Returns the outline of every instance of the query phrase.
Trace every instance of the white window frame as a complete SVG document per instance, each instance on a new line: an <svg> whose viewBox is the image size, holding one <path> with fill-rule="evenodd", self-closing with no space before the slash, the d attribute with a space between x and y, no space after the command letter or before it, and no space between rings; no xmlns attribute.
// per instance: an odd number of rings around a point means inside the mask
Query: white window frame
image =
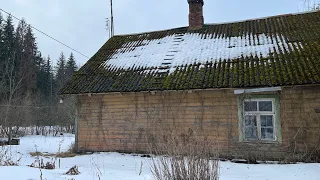
<svg viewBox="0 0 320 180"><path fill-rule="evenodd" d="M276 133L278 129L276 121L277 121L276 112L276 104L275 98L252 98L248 99L244 99L242 103L243 111L242 125L242 129L244 141L256 141L273 142L277 141L277 133ZM261 115L264 115L273 116L273 139L262 139L261 126ZM246 138L245 135L245 116L248 115L256 116L257 126L257 139ZM259 111L259 102L262 101L271 101L272 103L272 112L266 111ZM257 103L257 111L245 111L245 102L253 102L251 101L256 101Z"/></svg>

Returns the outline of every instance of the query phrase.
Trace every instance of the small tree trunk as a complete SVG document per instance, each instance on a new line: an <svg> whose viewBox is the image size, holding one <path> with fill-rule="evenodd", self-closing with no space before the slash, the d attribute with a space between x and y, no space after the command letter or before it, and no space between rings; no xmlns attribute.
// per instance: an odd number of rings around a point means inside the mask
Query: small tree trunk
<svg viewBox="0 0 320 180"><path fill-rule="evenodd" d="M12 132L11 128L9 128L8 133L7 137L8 135L8 143L10 144L12 140Z"/></svg>

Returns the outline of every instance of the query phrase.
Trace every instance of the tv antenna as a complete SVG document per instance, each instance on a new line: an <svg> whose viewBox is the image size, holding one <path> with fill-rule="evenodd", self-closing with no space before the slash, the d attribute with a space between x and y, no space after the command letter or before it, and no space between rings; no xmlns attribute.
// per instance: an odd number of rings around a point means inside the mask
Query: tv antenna
<svg viewBox="0 0 320 180"><path fill-rule="evenodd" d="M114 25L113 10L113 2L114 1L110 0L110 4L111 14L111 20L110 24L111 22L110 33L111 37L115 36L114 35Z"/></svg>

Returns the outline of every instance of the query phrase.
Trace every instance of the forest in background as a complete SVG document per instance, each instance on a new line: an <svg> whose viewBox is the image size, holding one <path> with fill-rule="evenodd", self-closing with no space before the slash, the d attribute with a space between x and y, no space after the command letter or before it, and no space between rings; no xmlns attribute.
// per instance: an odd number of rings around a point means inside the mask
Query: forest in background
<svg viewBox="0 0 320 180"><path fill-rule="evenodd" d="M30 25L24 20L20 21L16 27L11 16L3 17L0 13L0 119L1 131L10 138L18 131L18 127L37 126L73 126L75 115L74 100L71 98L65 99L63 104L59 103L60 98L58 94L59 89L67 82L78 69L75 59L72 53L67 57L61 53L56 65L52 66L51 60L49 56L43 57L37 46L36 38Z"/></svg>

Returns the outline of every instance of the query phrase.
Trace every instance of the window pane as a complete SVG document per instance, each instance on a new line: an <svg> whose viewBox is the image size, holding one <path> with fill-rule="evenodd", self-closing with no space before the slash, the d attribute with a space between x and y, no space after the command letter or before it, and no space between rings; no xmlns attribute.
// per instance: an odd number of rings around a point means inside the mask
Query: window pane
<svg viewBox="0 0 320 180"><path fill-rule="evenodd" d="M257 139L258 135L257 137L257 117L255 116L245 116L245 128L244 126L245 134L245 139Z"/></svg>
<svg viewBox="0 0 320 180"><path fill-rule="evenodd" d="M260 121L261 119L261 126L263 127L267 126L267 123L265 118L262 118L262 115Z"/></svg>
<svg viewBox="0 0 320 180"><path fill-rule="evenodd" d="M259 111L265 111L272 112L272 101L259 101Z"/></svg>
<svg viewBox="0 0 320 180"><path fill-rule="evenodd" d="M257 126L257 120L256 116L245 116L245 125L248 126Z"/></svg>
<svg viewBox="0 0 320 180"><path fill-rule="evenodd" d="M244 108L246 112L251 111L257 111L257 101L245 101L244 104Z"/></svg>
<svg viewBox="0 0 320 180"><path fill-rule="evenodd" d="M255 126L255 128L251 127L250 129L250 127L246 127L245 130L245 139L257 139L257 130Z"/></svg>
<svg viewBox="0 0 320 180"><path fill-rule="evenodd" d="M264 139L273 140L274 138L274 129L272 128L261 128L261 138Z"/></svg>
<svg viewBox="0 0 320 180"><path fill-rule="evenodd" d="M261 115L260 118L261 122L261 126L264 127L273 127L273 116L271 115Z"/></svg>

